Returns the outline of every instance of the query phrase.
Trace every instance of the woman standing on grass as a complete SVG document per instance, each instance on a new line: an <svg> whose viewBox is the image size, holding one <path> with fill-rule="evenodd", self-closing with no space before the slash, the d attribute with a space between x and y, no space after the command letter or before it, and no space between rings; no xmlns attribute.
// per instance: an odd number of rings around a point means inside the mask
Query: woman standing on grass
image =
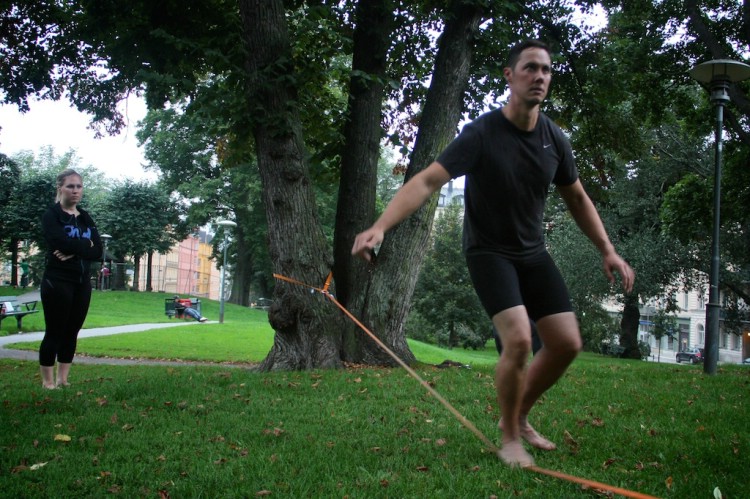
<svg viewBox="0 0 750 499"><path fill-rule="evenodd" d="M76 349L77 337L87 315L91 296L90 263L102 257L102 244L93 220L87 212L79 207L83 193L82 177L73 169L67 169L58 175L56 203L47 210L42 218L42 228L47 247L46 266L40 290L45 320L45 334L40 346L39 359L43 387L50 389L69 385L68 376ZM54 378L54 368L56 360L58 365L56 382Z"/></svg>

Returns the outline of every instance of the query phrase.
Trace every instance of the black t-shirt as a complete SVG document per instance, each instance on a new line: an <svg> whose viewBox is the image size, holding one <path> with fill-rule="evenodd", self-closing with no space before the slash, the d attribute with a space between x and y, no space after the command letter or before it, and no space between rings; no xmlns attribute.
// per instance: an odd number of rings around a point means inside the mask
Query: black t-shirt
<svg viewBox="0 0 750 499"><path fill-rule="evenodd" d="M487 250L498 252L509 257L520 257L533 255L544 250L543 212L550 185L570 185L577 180L578 175L570 143L558 126L541 112L534 131L528 132L519 130L498 109L484 114L466 126L436 160L454 177L465 175L465 208L463 246L466 252Z"/></svg>

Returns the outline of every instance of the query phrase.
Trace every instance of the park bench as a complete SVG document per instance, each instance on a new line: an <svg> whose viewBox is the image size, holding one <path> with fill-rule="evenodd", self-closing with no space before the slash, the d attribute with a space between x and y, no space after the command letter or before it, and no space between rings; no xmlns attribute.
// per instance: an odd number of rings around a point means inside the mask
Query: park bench
<svg viewBox="0 0 750 499"><path fill-rule="evenodd" d="M175 300L170 298L165 299L165 314L171 319L175 317L180 318L184 318L184 313L175 310ZM186 307L190 307L196 310L201 314L201 304L200 299L196 298L191 299L189 298L185 298L176 300L182 303Z"/></svg>
<svg viewBox="0 0 750 499"><path fill-rule="evenodd" d="M37 304L36 300L23 302L19 302L16 296L2 296L0 299L0 325L5 317L15 317L19 333L22 327L22 320L24 316L40 312L36 308Z"/></svg>

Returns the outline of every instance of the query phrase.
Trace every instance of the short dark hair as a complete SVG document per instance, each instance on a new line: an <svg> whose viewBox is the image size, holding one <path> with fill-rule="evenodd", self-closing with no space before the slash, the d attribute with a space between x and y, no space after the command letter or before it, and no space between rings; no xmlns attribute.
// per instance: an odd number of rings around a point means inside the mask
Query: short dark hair
<svg viewBox="0 0 750 499"><path fill-rule="evenodd" d="M514 69L514 67L518 61L522 52L527 49L532 48L539 48L545 50L551 57L551 51L548 45L541 40L533 39L529 39L522 41L511 47L508 57L507 67Z"/></svg>

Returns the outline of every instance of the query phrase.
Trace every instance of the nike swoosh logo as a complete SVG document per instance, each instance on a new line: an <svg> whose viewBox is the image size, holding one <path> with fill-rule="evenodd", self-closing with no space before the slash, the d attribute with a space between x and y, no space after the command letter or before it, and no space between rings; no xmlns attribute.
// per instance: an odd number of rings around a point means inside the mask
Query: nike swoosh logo
<svg viewBox="0 0 750 499"><path fill-rule="evenodd" d="M543 145L543 147L544 149L548 148L552 146L552 144L547 144Z"/></svg>

